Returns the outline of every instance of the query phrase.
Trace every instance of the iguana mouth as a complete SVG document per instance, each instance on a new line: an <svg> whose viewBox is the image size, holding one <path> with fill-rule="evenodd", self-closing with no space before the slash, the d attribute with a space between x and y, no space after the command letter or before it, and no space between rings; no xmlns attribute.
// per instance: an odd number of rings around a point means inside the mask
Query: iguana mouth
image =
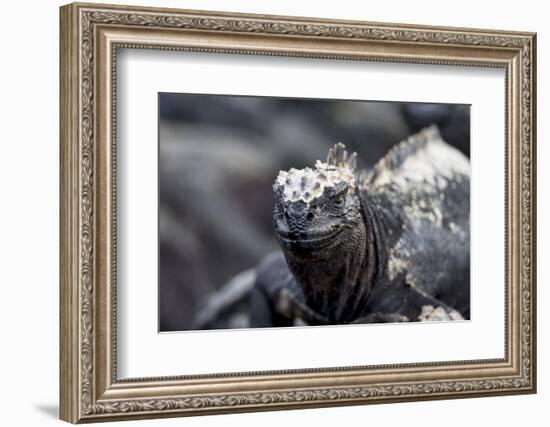
<svg viewBox="0 0 550 427"><path fill-rule="evenodd" d="M317 250L325 248L336 241L336 237L343 231L340 227L329 231L321 231L301 233L293 233L285 230L279 229L278 236L280 243L287 248L294 249L298 248L303 249L313 249Z"/></svg>

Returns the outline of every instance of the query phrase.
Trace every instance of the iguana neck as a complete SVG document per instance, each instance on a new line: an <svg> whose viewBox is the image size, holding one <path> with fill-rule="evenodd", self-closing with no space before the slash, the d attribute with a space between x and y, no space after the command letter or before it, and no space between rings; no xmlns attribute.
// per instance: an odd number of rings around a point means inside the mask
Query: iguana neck
<svg viewBox="0 0 550 427"><path fill-rule="evenodd" d="M350 322L364 314L363 310L377 277L381 274L385 253L380 249L383 237L379 212L371 207L371 203L366 198L361 198L361 215L362 221L349 227L346 233L338 237L343 240L320 258L306 261L297 260L292 253L285 253L288 264L303 292L306 303L314 312L327 319L327 323L345 323Z"/></svg>

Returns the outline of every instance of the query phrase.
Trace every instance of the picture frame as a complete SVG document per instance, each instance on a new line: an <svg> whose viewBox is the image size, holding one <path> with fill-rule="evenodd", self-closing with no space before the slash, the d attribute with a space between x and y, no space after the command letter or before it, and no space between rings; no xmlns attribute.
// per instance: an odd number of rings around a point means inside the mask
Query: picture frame
<svg viewBox="0 0 550 427"><path fill-rule="evenodd" d="M60 418L72 423L239 412L486 396L536 392L536 37L535 33L347 21L76 3L60 8L60 152L61 156L60 239ZM504 181L505 192L504 231L504 358L353 366L317 367L232 373L220 372L198 375L166 376L120 379L117 375L117 344L120 340L117 329L117 257L121 256L117 243L117 103L117 55L120 49L142 49L221 54L369 62L498 68L505 71L505 86L501 94L505 101Z"/></svg>

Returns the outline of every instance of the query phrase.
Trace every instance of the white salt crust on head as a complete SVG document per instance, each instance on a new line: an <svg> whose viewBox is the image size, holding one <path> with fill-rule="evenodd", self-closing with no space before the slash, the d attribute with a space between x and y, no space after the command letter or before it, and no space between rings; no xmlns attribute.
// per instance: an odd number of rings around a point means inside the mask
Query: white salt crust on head
<svg viewBox="0 0 550 427"><path fill-rule="evenodd" d="M354 191L355 187L355 178L353 170L346 164L336 166L325 163L318 160L315 164L315 169L307 167L303 169L295 169L293 168L288 171L280 171L276 180L276 184L283 188L283 195L284 201L295 202L302 201L308 204L321 196L326 188L334 187L341 182L345 182L348 186L348 191Z"/></svg>

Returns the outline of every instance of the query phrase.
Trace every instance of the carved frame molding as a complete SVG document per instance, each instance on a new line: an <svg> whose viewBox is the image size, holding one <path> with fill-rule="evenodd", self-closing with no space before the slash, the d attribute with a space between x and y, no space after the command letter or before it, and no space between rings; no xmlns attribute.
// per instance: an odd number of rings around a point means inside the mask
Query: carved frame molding
<svg viewBox="0 0 550 427"><path fill-rule="evenodd" d="M75 422L320 406L433 399L513 393L533 393L536 387L535 292L536 205L535 160L535 33L525 33L298 18L85 4L73 4L61 7L61 83L60 87L61 183L61 216L60 345L61 419ZM147 378L123 381L116 378L116 51L121 47L340 59L496 67L506 68L506 256L506 338L504 359L360 367L353 367L165 378Z"/></svg>

